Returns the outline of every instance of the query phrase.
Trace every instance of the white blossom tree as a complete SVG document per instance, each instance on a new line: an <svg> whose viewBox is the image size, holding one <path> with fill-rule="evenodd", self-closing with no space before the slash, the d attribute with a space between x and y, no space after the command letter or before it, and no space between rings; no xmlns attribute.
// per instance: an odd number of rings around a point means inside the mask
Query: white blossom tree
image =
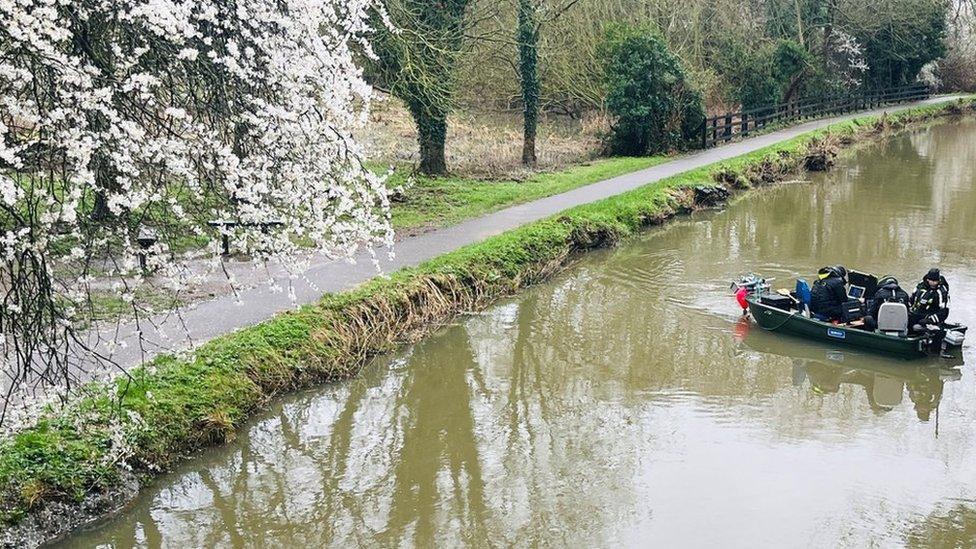
<svg viewBox="0 0 976 549"><path fill-rule="evenodd" d="M824 36L824 51L825 65L828 75L841 86L856 87L862 84L864 74L869 68L864 56L863 48L855 37L839 29L835 29L830 33Z"/></svg>
<svg viewBox="0 0 976 549"><path fill-rule="evenodd" d="M91 307L91 281L113 276L125 300L131 302L140 279L139 253L145 252L149 270L176 290L187 281L188 271L179 251L188 238L211 243L206 250L218 259L220 231L231 231L247 252L264 259L295 256L310 244L332 256L347 258L362 248L392 241L385 181L362 167L360 146L351 138L352 130L365 122L371 93L356 62L357 56L370 56L368 20L380 8L371 0L0 0L0 338L7 402L46 387L69 388L96 350L85 347L76 330ZM156 238L147 251L140 248L136 237L151 230ZM257 224L273 220L282 224L274 231L262 231ZM238 226L211 227L212 220L234 220Z"/></svg>

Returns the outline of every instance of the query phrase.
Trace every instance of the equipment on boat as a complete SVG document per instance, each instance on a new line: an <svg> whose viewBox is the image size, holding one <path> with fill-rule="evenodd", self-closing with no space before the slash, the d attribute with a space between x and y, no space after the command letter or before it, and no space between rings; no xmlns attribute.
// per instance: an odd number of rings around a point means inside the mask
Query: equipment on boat
<svg viewBox="0 0 976 549"><path fill-rule="evenodd" d="M873 275L860 272L855 270L851 270L848 275L849 286L848 287L848 295L851 299L855 300L863 298L869 299L875 295L878 285L878 279Z"/></svg>
<svg viewBox="0 0 976 549"><path fill-rule="evenodd" d="M842 305L843 317L844 321L849 322L860 320L864 317L864 305L859 299L850 299Z"/></svg>
<svg viewBox="0 0 976 549"><path fill-rule="evenodd" d="M945 324L942 338L941 353L943 357L948 357L952 354L947 350L951 347L961 347L965 340L965 335L967 331L967 327L959 324Z"/></svg>
<svg viewBox="0 0 976 549"><path fill-rule="evenodd" d="M759 295L761 303L784 310L789 311L792 307L794 302L795 301L788 296L772 293L764 293Z"/></svg>
<svg viewBox="0 0 976 549"><path fill-rule="evenodd" d="M801 279L797 279L794 293L799 301L799 309L802 314L807 317L811 316L810 305L812 297L812 291L808 281Z"/></svg>
<svg viewBox="0 0 976 549"><path fill-rule="evenodd" d="M744 315L748 313L748 303L745 298L752 293L758 294L768 292L770 287L769 283L763 278L759 277L754 274L747 274L740 277L737 281L733 281L730 288L735 294L737 302L742 310Z"/></svg>
<svg viewBox="0 0 976 549"><path fill-rule="evenodd" d="M782 290L771 292L770 280L750 272L732 283L731 287L744 314L750 314L757 324L765 330L783 332L806 338L859 347L872 351L908 357L920 357L939 352L946 357L949 349L963 346L967 327L957 324L926 325L910 332L908 309L904 304L895 302L883 303L879 310L876 330L869 329L863 322L864 304L860 299L852 299L844 304L844 321L826 322L809 313L810 287L805 280L799 279L793 292ZM868 291L876 292L878 280L871 275L850 270L849 274L855 294L866 295Z"/></svg>
<svg viewBox="0 0 976 549"><path fill-rule="evenodd" d="M738 280L732 282L731 289L735 291L743 288L747 290L751 293L760 293L767 292L771 287L769 283L773 280L771 278L768 282L766 279L754 274L750 273L745 275L740 276Z"/></svg>

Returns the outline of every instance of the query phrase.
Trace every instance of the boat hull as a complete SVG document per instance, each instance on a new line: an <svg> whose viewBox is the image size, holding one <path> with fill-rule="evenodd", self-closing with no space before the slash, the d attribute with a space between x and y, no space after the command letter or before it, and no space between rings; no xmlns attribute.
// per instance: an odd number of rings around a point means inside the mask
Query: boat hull
<svg viewBox="0 0 976 549"><path fill-rule="evenodd" d="M795 311L787 311L762 304L752 295L745 300L748 302L750 314L759 326L766 330L789 334L800 337L840 345L854 347L882 354L895 355L907 358L918 358L927 356L930 343L928 337L896 337L829 323L806 317Z"/></svg>

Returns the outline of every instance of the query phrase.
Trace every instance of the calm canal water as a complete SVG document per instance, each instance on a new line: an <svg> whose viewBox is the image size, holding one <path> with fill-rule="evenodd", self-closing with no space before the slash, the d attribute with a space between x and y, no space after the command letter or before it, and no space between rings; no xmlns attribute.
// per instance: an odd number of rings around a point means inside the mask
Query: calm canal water
<svg viewBox="0 0 976 549"><path fill-rule="evenodd" d="M594 253L554 280L450 325L418 344L374 362L360 378L285 398L251 423L233 444L208 451L155 483L128 512L69 540L66 546L227 547L398 546L625 546L698 547L950 546L976 537L976 340L958 361L902 362L765 333L741 319L727 285L738 274L754 270L790 286L797 275L810 278L821 265L840 263L878 274L894 273L908 288L932 265L941 266L952 286L952 318L976 326L976 122L965 120L904 135L844 159L838 169L807 184L786 184L743 197L724 211L696 214L609 251Z"/></svg>

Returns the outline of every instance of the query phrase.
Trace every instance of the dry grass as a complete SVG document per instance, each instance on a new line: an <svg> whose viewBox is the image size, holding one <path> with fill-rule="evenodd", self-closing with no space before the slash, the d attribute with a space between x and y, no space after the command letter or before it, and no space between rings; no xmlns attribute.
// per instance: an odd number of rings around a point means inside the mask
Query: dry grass
<svg viewBox="0 0 976 549"><path fill-rule="evenodd" d="M233 418L223 410L215 410L203 418L200 423L200 431L204 434L202 438L213 444L228 442L233 440L236 434L235 425Z"/></svg>
<svg viewBox="0 0 976 549"><path fill-rule="evenodd" d="M357 371L374 355L393 349L402 344L416 341L462 312L482 309L502 296L513 293L519 289L545 279L562 268L575 249L568 247L558 251L555 255L522 265L518 273L512 278L493 276L482 277L468 273L447 272L431 273L415 277L395 292L381 293L332 312L331 318L310 335L317 345L334 350L331 359L348 367L346 374Z"/></svg>
<svg viewBox="0 0 976 549"><path fill-rule="evenodd" d="M492 179L517 179L527 176L530 172L521 166L522 138L522 119L520 111L482 111L472 108L459 109L450 117L446 152L449 169L454 174ZM592 112L577 118L565 115L546 114L541 117L537 142L538 170L547 171L585 162L601 156L603 149L603 135L609 130L609 119L602 113ZM370 124L361 138L368 146L370 161L382 164L415 164L419 161L416 129L407 110L398 99L381 95L374 103Z"/></svg>
<svg viewBox="0 0 976 549"><path fill-rule="evenodd" d="M834 165L837 156L842 146L841 140L836 134L828 134L820 138L811 141L804 159L804 166L807 171L826 171Z"/></svg>

